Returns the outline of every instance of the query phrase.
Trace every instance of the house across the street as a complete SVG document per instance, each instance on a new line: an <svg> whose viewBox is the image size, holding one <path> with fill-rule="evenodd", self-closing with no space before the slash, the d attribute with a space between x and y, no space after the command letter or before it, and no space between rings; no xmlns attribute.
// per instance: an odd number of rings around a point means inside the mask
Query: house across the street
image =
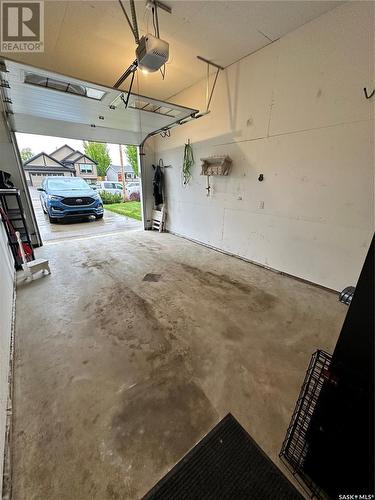
<svg viewBox="0 0 375 500"><path fill-rule="evenodd" d="M28 184L32 186L39 187L46 176L76 176L81 177L90 184L95 184L97 181L97 162L85 154L65 144L49 155L43 152L38 154L23 164Z"/></svg>
<svg viewBox="0 0 375 500"><path fill-rule="evenodd" d="M120 165L115 165L111 164L107 169L106 174L106 180L111 181L117 182L121 182L122 180L122 168L124 169L125 177L126 180L131 180L138 179L138 178L135 174L131 165L129 164L124 165L124 168Z"/></svg>
<svg viewBox="0 0 375 500"><path fill-rule="evenodd" d="M56 159L42 151L24 163L23 167L25 172L27 183L29 186L39 187L42 183L45 177L50 176L75 176L75 172L74 168L68 167Z"/></svg>
<svg viewBox="0 0 375 500"><path fill-rule="evenodd" d="M85 180L90 184L95 184L97 181L97 162L85 154L78 150L75 150L66 144L59 148L51 154L52 157L58 160L66 166L74 169L76 176L81 177Z"/></svg>

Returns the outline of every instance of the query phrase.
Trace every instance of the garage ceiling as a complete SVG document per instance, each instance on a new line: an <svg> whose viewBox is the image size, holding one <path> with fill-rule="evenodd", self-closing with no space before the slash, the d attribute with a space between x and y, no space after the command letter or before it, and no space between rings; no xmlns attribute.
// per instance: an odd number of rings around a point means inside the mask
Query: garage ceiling
<svg viewBox="0 0 375 500"><path fill-rule="evenodd" d="M3 82L1 92L11 128L14 132L19 132L55 136L59 137L138 145L150 134L195 114L196 110L133 94L130 95L128 107L125 108L126 93L114 89L85 82L10 61L4 61L5 65L1 65ZM96 99L85 96L84 93L96 96ZM34 83L25 83L25 78L34 81Z"/></svg>
<svg viewBox="0 0 375 500"><path fill-rule="evenodd" d="M171 56L167 68L166 79L163 83L160 73L140 75L137 92L159 99L167 99L204 77L206 69L204 64L196 59L197 54L210 59L223 66L227 66L241 58L267 45L280 37L337 6L337 1L166 1L172 8L172 16L160 10L159 15L161 37L170 42ZM47 0L45 4L45 52L38 54L12 54L13 59L81 79L111 86L134 59L135 42L117 1L59 1ZM141 35L152 29L152 23L145 9L145 1L136 2Z"/></svg>

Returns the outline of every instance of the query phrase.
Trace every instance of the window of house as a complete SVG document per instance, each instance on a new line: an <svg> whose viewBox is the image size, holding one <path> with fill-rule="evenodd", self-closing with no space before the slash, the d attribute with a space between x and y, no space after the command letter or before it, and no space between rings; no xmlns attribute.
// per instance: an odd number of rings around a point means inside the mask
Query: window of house
<svg viewBox="0 0 375 500"><path fill-rule="evenodd" d="M91 164L79 164L79 167L80 173L93 173L93 165Z"/></svg>

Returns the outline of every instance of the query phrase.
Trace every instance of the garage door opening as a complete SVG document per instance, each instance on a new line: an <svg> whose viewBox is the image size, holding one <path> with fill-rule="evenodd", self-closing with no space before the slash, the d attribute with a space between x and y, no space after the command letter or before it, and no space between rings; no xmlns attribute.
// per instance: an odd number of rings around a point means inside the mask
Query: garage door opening
<svg viewBox="0 0 375 500"><path fill-rule="evenodd" d="M42 240L44 242L77 237L106 235L119 231L142 230L141 187L138 147L131 146L32 134L16 133L16 139L26 182L32 202Z"/></svg>
<svg viewBox="0 0 375 500"><path fill-rule="evenodd" d="M98 191L112 191L105 195L109 201L117 201L112 196L122 188L124 198L128 198L133 205L105 207L103 213L113 218L111 231L119 230L117 221L127 217L132 229L136 228L151 229L154 207L152 180L153 176L152 165L156 163L153 147L148 139L158 134L165 134L173 127L181 125L200 116L197 110L129 92L75 79L70 77L7 60L0 65L0 70L4 76L1 92L9 135L14 147L19 150L31 156L24 164L19 157L8 173L22 186L21 197L30 215L27 221L32 243L37 246L51 237L51 232L44 219L40 219L39 228L34 216L33 205L39 211L47 208L41 207L39 201L44 174L48 169L54 172L60 183L70 182L69 178L80 178ZM95 177L95 165L86 150L82 140L95 144L100 143L119 151L110 163L114 167ZM132 162L127 160L128 146L122 148L124 171L121 165L119 145L133 145L130 158L137 158L139 171L134 179L134 169L125 167ZM34 142L27 143L20 141L25 134L32 135ZM53 233L60 233L62 225L56 224ZM35 147L35 138L42 138L39 146ZM27 184L31 189L33 201L28 195ZM46 137L52 138L52 143L46 144ZM58 218L56 212L48 216ZM103 183L113 182L111 186Z"/></svg>

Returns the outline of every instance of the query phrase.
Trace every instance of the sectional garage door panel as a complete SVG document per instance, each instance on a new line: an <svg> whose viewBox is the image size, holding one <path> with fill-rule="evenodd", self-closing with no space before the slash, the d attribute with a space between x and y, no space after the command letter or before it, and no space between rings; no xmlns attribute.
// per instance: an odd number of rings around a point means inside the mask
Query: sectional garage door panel
<svg viewBox="0 0 375 500"><path fill-rule="evenodd" d="M129 94L124 91L81 81L11 61L5 61L6 70L2 74L4 79L3 98L13 132L21 132L115 143L140 145L150 135L164 130L196 115L198 110L134 94ZM58 81L68 88L82 89L82 93L75 93L48 86L48 82ZM88 97L87 90L96 92L100 97Z"/></svg>

